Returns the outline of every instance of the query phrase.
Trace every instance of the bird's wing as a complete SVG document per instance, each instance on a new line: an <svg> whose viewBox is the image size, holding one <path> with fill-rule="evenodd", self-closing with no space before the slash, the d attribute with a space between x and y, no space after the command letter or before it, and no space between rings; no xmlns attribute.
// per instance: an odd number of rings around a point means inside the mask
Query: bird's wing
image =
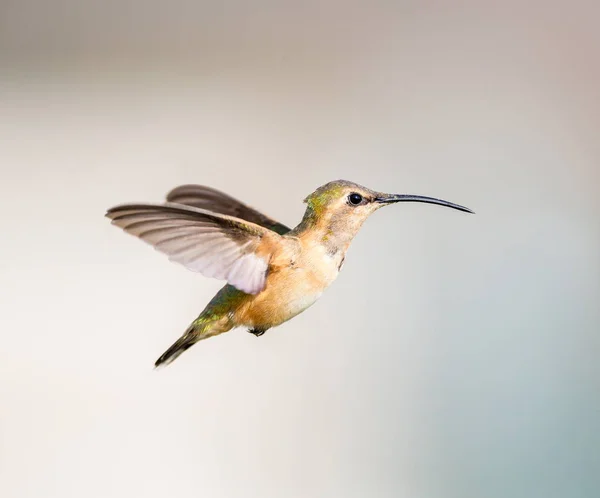
<svg viewBox="0 0 600 498"><path fill-rule="evenodd" d="M167 195L167 201L175 203L182 204L208 210L217 213L236 217L248 221L266 228L282 235L290 231L290 228L278 222L224 193L215 189L209 187L198 185L182 185L170 191Z"/></svg>
<svg viewBox="0 0 600 498"><path fill-rule="evenodd" d="M276 233L250 222L197 208L168 203L163 205L143 204L133 204L117 206L108 210L106 215L116 225L145 241L174 261L193 271L199 272L206 276L224 280L240 290L250 294L256 294L264 288L266 275L273 248L281 237Z"/></svg>

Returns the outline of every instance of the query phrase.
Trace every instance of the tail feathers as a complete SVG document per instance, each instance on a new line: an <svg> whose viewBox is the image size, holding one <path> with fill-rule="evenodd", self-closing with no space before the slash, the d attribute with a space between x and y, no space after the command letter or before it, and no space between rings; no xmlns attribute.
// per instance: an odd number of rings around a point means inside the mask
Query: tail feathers
<svg viewBox="0 0 600 498"><path fill-rule="evenodd" d="M200 340L204 338L203 335L207 328L207 325L200 317L191 324L179 339L168 348L156 361L154 366L157 368L164 365L165 366L171 363L176 359L184 352Z"/></svg>
<svg viewBox="0 0 600 498"><path fill-rule="evenodd" d="M155 368L168 365L176 359L180 355L192 346L198 341L198 337L190 331L186 333L181 337L162 354L155 362Z"/></svg>
<svg viewBox="0 0 600 498"><path fill-rule="evenodd" d="M179 339L163 353L163 354L155 363L155 368L172 363L176 358L196 343L202 340L225 332L233 327L229 322L224 325L217 320L210 318L206 318L201 315L193 322Z"/></svg>

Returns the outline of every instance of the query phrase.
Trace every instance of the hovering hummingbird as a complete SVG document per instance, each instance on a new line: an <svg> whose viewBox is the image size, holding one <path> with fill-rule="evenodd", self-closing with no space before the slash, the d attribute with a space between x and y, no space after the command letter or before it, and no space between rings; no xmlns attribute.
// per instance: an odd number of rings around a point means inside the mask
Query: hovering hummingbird
<svg viewBox="0 0 600 498"><path fill-rule="evenodd" d="M220 191L200 185L183 185L171 191L163 204L125 204L108 209L106 215L114 224L150 244L174 261L192 270L227 282L181 336L155 363L155 367L170 363L198 341L226 332L236 327L245 327L257 337L292 318L311 306L337 277L342 267L348 247L366 219L380 207L399 202L421 202L435 204L471 213L470 209L444 200L416 195L392 194L377 192L348 181L338 180L321 186L303 201L308 205L302 220L293 230Z"/></svg>

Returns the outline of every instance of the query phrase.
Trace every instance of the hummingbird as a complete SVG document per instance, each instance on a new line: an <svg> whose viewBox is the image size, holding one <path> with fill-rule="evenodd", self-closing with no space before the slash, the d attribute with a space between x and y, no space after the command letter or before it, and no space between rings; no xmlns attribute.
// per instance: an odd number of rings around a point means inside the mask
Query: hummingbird
<svg viewBox="0 0 600 498"><path fill-rule="evenodd" d="M163 204L125 204L108 209L106 215L116 226L148 243L171 260L195 272L228 282L217 293L179 339L156 360L155 367L169 364L197 342L240 327L259 337L268 330L289 320L313 305L337 277L344 263L347 250L366 219L381 207L401 202L419 202L439 205L470 213L471 209L440 199L417 195L381 193L346 180L336 180L321 186L305 198L306 209L300 224L291 229L219 190L199 185L183 185L169 191Z"/></svg>

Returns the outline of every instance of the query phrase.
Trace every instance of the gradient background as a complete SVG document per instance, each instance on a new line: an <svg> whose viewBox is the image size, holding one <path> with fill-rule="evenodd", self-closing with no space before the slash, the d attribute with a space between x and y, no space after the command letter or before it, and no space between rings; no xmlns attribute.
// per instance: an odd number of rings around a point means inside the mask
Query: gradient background
<svg viewBox="0 0 600 498"><path fill-rule="evenodd" d="M0 268L0 495L4 497L243 497L572 498L600 496L600 39L598 2L395 2L257 2L0 0L0 191L2 238ZM166 370L152 371L153 361L175 340L221 285L168 262L166 258L111 226L102 214L111 205L131 201L159 201L170 188L190 181L220 188L290 225L301 219L304 196L321 184L342 177L380 190L438 196L474 208L476 216L421 204L399 205L377 212L356 238L339 279L312 309L259 339L239 330L197 345Z"/></svg>

